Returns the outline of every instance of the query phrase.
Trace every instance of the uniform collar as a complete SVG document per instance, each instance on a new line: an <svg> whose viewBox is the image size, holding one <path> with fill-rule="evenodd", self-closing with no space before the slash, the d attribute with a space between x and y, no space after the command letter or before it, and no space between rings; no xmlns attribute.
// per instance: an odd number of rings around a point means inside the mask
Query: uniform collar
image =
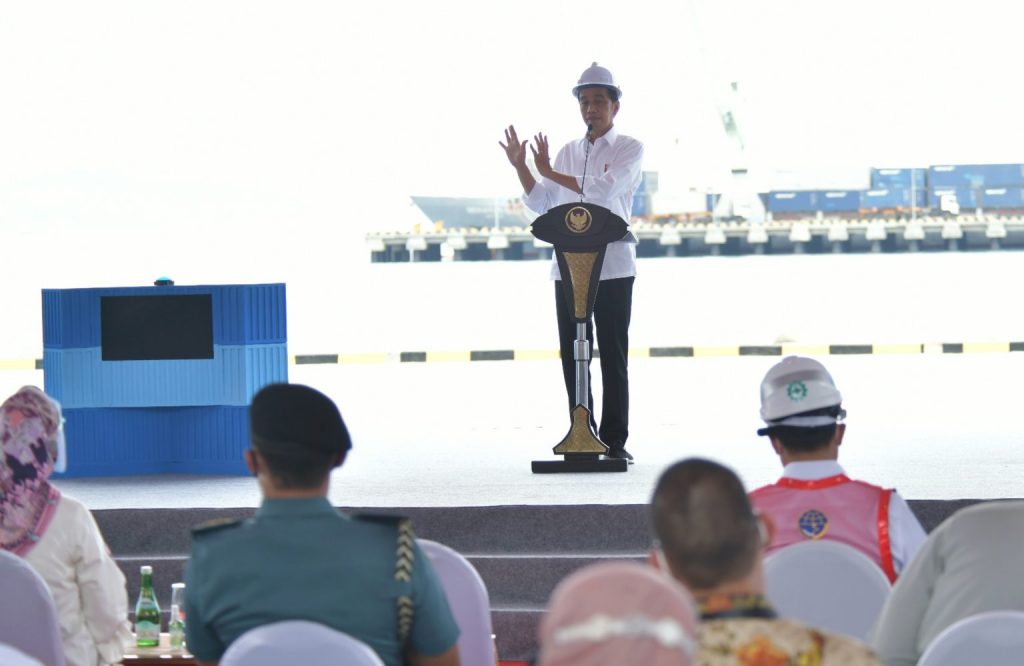
<svg viewBox="0 0 1024 666"><path fill-rule="evenodd" d="M838 462L833 460L822 460L820 461L801 461L791 462L784 467L783 473L783 477L792 479L808 481L831 477L845 474L844 470Z"/></svg>
<svg viewBox="0 0 1024 666"><path fill-rule="evenodd" d="M705 597L698 601L698 609L701 621L741 618L775 619L777 615L769 601L761 594L727 595L718 594Z"/></svg>
<svg viewBox="0 0 1024 666"><path fill-rule="evenodd" d="M286 517L311 516L332 514L337 516L341 514L333 507L325 497L302 499L269 499L265 498L256 512L256 517Z"/></svg>
<svg viewBox="0 0 1024 666"><path fill-rule="evenodd" d="M608 132L597 139L594 143L595 146L603 141L604 141L611 147L614 145L619 135L616 127L612 125ZM587 140L586 136L584 136L582 141L586 142Z"/></svg>

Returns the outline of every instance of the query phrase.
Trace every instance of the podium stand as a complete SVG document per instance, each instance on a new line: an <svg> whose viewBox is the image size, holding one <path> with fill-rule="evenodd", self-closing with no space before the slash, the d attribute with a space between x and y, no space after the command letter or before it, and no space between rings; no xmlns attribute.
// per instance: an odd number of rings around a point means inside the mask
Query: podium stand
<svg viewBox="0 0 1024 666"><path fill-rule="evenodd" d="M247 475L242 453L249 443L248 411L252 397L266 384L287 381L285 284L176 286L43 290L44 390L62 404L68 443L68 465L63 477L179 473Z"/></svg>
<svg viewBox="0 0 1024 666"><path fill-rule="evenodd" d="M589 364L591 352L586 332L587 324L593 312L599 286L599 279L607 244L621 239L629 232L626 222L605 207L589 203L571 203L554 207L536 220L531 229L534 236L554 246L569 314L577 326L574 347L576 401L570 412L571 427L565 437L553 449L554 453L564 456L562 460L532 462L532 473L623 472L627 471L627 460L603 457L609 450L593 430L589 405Z"/></svg>

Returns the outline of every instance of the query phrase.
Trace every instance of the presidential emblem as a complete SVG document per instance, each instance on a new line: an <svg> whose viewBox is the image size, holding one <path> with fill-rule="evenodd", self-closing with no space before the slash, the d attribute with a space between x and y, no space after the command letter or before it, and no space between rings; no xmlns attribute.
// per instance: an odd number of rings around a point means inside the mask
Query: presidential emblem
<svg viewBox="0 0 1024 666"><path fill-rule="evenodd" d="M787 394L789 398L795 402L798 402L806 398L808 394L808 390L805 384L801 381L797 380L790 383L787 387Z"/></svg>
<svg viewBox="0 0 1024 666"><path fill-rule="evenodd" d="M592 219L591 213L585 207L577 206L570 209L565 216L565 222L568 229L574 233L581 234L585 232L591 227Z"/></svg>
<svg viewBox="0 0 1024 666"><path fill-rule="evenodd" d="M816 540L820 539L827 533L829 525L829 519L822 511L811 509L802 514L798 519L798 526L801 533L809 539Z"/></svg>

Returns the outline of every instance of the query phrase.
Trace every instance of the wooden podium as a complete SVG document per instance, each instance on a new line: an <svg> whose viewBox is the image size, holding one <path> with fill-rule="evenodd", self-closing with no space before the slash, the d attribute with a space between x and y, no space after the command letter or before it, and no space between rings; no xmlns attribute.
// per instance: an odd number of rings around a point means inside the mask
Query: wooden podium
<svg viewBox="0 0 1024 666"><path fill-rule="evenodd" d="M629 232L626 222L605 207L583 202L558 205L534 221L531 230L534 236L553 245L560 270L569 313L576 325L574 348L576 400L570 412L571 425L567 434L553 449L554 453L563 456L562 460L532 461L532 473L627 472L627 460L603 457L609 450L593 430L588 402L590 346L586 333L587 323L592 315L600 282L599 278L607 244L621 239Z"/></svg>

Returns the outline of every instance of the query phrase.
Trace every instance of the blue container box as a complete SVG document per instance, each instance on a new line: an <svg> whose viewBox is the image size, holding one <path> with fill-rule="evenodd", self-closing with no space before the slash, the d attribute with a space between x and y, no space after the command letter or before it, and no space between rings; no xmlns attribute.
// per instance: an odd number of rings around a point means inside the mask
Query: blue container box
<svg viewBox="0 0 1024 666"><path fill-rule="evenodd" d="M242 456L249 443L248 407L210 407L113 409L63 409L67 442L68 471L54 477L117 476L165 473L244 475L248 473Z"/></svg>
<svg viewBox="0 0 1024 666"><path fill-rule="evenodd" d="M927 169L921 168L871 168L870 175L871 190L892 189L902 189L911 190L912 180L914 189L925 189Z"/></svg>
<svg viewBox="0 0 1024 666"><path fill-rule="evenodd" d="M861 199L861 191L855 190L847 191L821 191L816 193L817 210L825 212L851 212L859 210Z"/></svg>
<svg viewBox="0 0 1024 666"><path fill-rule="evenodd" d="M66 476L136 474L167 472L212 473L246 473L239 452L247 446L246 414L253 395L266 384L288 381L285 288L283 284L135 287L42 291L45 391L62 403L69 422L69 461ZM72 414L79 425L71 425Z"/></svg>
<svg viewBox="0 0 1024 666"><path fill-rule="evenodd" d="M808 212L813 212L817 210L815 206L815 192L811 191L772 191L768 193L767 210L773 213Z"/></svg>
<svg viewBox="0 0 1024 666"><path fill-rule="evenodd" d="M932 208L939 209L942 196L951 194L955 196L958 204L961 209L968 209L972 210L978 208L977 189L969 188L938 187L931 190L929 201Z"/></svg>
<svg viewBox="0 0 1024 666"><path fill-rule="evenodd" d="M999 165L937 165L929 168L929 183L931 188L972 188L1014 186L1020 187L1024 185L1024 164L1001 164Z"/></svg>
<svg viewBox="0 0 1024 666"><path fill-rule="evenodd" d="M865 190L861 192L861 201L860 206L862 210L871 211L875 211L885 209L895 209L909 207L909 191L899 188L887 189L886 188Z"/></svg>
<svg viewBox="0 0 1024 666"><path fill-rule="evenodd" d="M650 195L642 192L637 192L633 197L632 201L631 216L636 217L647 217L650 213Z"/></svg>
<svg viewBox="0 0 1024 666"><path fill-rule="evenodd" d="M979 206L985 209L999 210L1024 209L1024 188L1016 187L1004 187L1000 188L984 188L978 192Z"/></svg>

